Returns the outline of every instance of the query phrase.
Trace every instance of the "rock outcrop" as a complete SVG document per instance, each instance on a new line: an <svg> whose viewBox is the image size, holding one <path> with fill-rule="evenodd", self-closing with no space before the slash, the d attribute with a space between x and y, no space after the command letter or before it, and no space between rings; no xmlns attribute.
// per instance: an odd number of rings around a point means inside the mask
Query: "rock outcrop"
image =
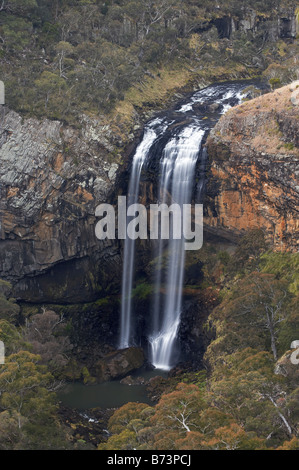
<svg viewBox="0 0 299 470"><path fill-rule="evenodd" d="M285 8L281 5L274 16L261 15L258 11L248 7L242 8L242 13L234 16L218 16L209 23L214 25L217 29L219 37L224 38L231 38L236 31L241 31L246 32L250 31L254 34L261 32L259 31L267 32L268 37L271 41L275 41L281 38L295 39L298 31L298 22L296 18L296 13L293 7Z"/></svg>
<svg viewBox="0 0 299 470"><path fill-rule="evenodd" d="M205 223L207 228L227 236L238 235L251 228L259 227L264 229L268 240L274 249L280 251L297 251L299 247L299 220L298 216L299 176L299 81L243 103L225 114L210 133L207 143L210 162L209 177L207 188Z"/></svg>
<svg viewBox="0 0 299 470"><path fill-rule="evenodd" d="M112 131L99 120L83 116L77 129L64 126L61 122L48 120L24 119L13 111L8 111L2 124L0 139L0 278L11 281L14 286L14 295L20 299L32 302L85 302L96 297L98 286L104 287L119 276L119 249L112 241L100 242L95 236L95 209L97 205L108 200L110 193L114 186L119 165L117 156L118 142ZM108 155L114 155L114 160L108 161Z"/></svg>
<svg viewBox="0 0 299 470"><path fill-rule="evenodd" d="M125 376L129 373L137 369L141 368L144 363L145 357L142 348L133 347L115 351L110 353L101 359L95 364L93 374L97 379L98 382L103 382L108 381L112 379L120 378Z"/></svg>

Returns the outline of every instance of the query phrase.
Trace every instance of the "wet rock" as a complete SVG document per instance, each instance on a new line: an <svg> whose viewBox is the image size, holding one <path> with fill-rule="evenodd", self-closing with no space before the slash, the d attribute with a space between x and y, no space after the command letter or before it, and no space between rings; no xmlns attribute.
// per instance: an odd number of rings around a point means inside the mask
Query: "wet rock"
<svg viewBox="0 0 299 470"><path fill-rule="evenodd" d="M108 439L109 435L107 429L109 420L112 415L114 410L96 408L88 410L85 412L80 412L60 404L58 411L59 416L63 424L69 429L71 446L83 450L95 450L99 444L99 443L104 442Z"/></svg>
<svg viewBox="0 0 299 470"><path fill-rule="evenodd" d="M213 113L217 111L220 107L220 104L218 103L199 102L197 103L195 102L192 107L195 112L202 113L209 112Z"/></svg>
<svg viewBox="0 0 299 470"><path fill-rule="evenodd" d="M130 375L121 380L120 383L127 385L142 385L146 384L144 377L133 377Z"/></svg>
<svg viewBox="0 0 299 470"><path fill-rule="evenodd" d="M143 349L135 347L132 347L121 350L118 350L110 353L98 361L95 365L93 373L97 378L98 382L103 382L108 381L112 379L120 378L126 376L128 373L140 368L144 363L145 359Z"/></svg>
<svg viewBox="0 0 299 470"><path fill-rule="evenodd" d="M187 301L183 304L180 327L178 332L181 348L181 359L188 360L194 367L199 368L203 367L203 358L206 350L211 341L215 338L215 333L214 329L206 327L209 315L213 310L217 304L217 296L213 289L208 288L198 292L194 299ZM184 369L188 366L184 363Z"/></svg>

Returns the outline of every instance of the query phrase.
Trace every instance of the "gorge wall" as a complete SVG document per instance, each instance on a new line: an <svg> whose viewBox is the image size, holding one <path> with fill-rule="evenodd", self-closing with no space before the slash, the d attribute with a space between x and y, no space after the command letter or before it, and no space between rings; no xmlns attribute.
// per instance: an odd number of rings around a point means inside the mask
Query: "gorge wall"
<svg viewBox="0 0 299 470"><path fill-rule="evenodd" d="M55 304L58 310L67 303L74 328L72 341L83 361L101 359L103 352L111 352L119 325L119 302L122 268L122 248L117 240L99 241L95 236L95 209L99 203L113 202L117 194L126 194L126 180L130 166L129 152L140 141L136 137L120 158L119 152L126 147L119 135L99 119L83 116L78 128L69 127L58 121L25 119L13 111L6 110L0 142L0 278L12 282L14 295L19 301L31 304ZM208 152L207 184L204 205L206 231L217 237L234 241L247 230L257 226L264 229L267 239L275 250L298 251L298 160L299 156L298 81L287 86L244 103L226 112L210 133L206 145ZM201 297L189 298L185 304L179 335L184 346L183 356L198 362L209 339L202 326L217 299L206 291ZM147 278L148 250L141 246L137 274ZM138 308L136 320L144 331L148 310L147 298ZM154 187L152 183L140 188L141 197L147 199ZM201 275L201 266L196 265L195 284ZM154 167L150 176L155 180L159 174Z"/></svg>
<svg viewBox="0 0 299 470"><path fill-rule="evenodd" d="M238 235L250 228L259 227L264 229L267 238L273 248L279 251L297 251L299 243L298 201L299 187L298 161L299 157L299 81L298 81L240 105L228 111L216 125L209 135L207 146L210 159L210 176L207 190L205 223L208 229L227 236Z"/></svg>
<svg viewBox="0 0 299 470"><path fill-rule="evenodd" d="M118 172L124 178L124 167L115 155L122 144L118 136L100 121L83 116L80 130L68 127L57 121L25 119L13 111L7 111L0 140L0 278L12 282L15 297L29 302L70 303L93 301L109 292L119 293L121 270L120 248L117 241L100 242L95 236L95 209L98 204L108 201L111 194L119 190ZM268 239L276 250L296 251L298 247L298 138L299 132L298 103L295 83L247 102L227 112L212 131L207 142L210 164L205 205L205 223L207 231L233 239L248 229L258 226L264 229Z"/></svg>
<svg viewBox="0 0 299 470"><path fill-rule="evenodd" d="M108 127L103 126L101 121L83 116L80 130L64 126L58 121L27 119L23 120L20 115L12 111L7 111L2 124L3 129L0 140L0 278L10 281L14 287L14 294L17 298L31 302L87 302L96 298L107 285L117 280L119 271L119 249L112 241L101 242L95 238L95 209L97 205L107 200L116 180L116 175L119 165L116 157L112 162L108 160L109 153L117 153L119 142Z"/></svg>

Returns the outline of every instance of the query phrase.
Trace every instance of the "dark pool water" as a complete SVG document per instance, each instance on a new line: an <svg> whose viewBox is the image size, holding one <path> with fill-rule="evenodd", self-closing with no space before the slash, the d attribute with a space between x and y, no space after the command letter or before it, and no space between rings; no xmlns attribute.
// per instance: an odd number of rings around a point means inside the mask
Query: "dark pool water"
<svg viewBox="0 0 299 470"><path fill-rule="evenodd" d="M60 401L66 406L81 411L98 407L106 409L109 408L117 408L129 402L137 402L151 404L152 402L147 395L145 385L129 385L121 384L120 381L111 381L100 384L90 385L85 385L81 383L77 383L67 384L62 391L58 394ZM146 380L157 375L162 376L168 375L163 371L157 370L140 372L137 376L142 376Z"/></svg>

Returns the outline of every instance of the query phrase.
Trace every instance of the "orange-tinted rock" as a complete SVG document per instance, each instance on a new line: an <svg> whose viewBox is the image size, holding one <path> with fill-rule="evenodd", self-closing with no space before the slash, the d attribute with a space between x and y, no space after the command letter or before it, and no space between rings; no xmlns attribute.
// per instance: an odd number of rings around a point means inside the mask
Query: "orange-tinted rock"
<svg viewBox="0 0 299 470"><path fill-rule="evenodd" d="M111 129L103 124L100 118L92 119L84 115L77 129L69 127L58 121L30 119L23 119L15 111L6 110L2 126L10 130L10 135L0 134L0 278L13 282L15 297L30 301L69 301L78 302L92 300L98 296L96 285L106 284L105 277L110 276L109 283L117 276L119 262L113 265L118 256L118 247L111 241L98 241L95 235L95 210L98 204L106 202L110 193L114 188L118 164L107 161L108 153L117 150L117 136L113 136ZM103 266L104 278L100 272L99 266Z"/></svg>
<svg viewBox="0 0 299 470"><path fill-rule="evenodd" d="M291 99L296 89L296 84L287 86L245 103L231 110L222 117L209 136L207 144L211 164L206 203L205 224L209 227L221 230L225 232L238 234L255 227L264 228L267 239L277 251L297 251L299 247L298 201L299 197L299 103L293 103Z"/></svg>

